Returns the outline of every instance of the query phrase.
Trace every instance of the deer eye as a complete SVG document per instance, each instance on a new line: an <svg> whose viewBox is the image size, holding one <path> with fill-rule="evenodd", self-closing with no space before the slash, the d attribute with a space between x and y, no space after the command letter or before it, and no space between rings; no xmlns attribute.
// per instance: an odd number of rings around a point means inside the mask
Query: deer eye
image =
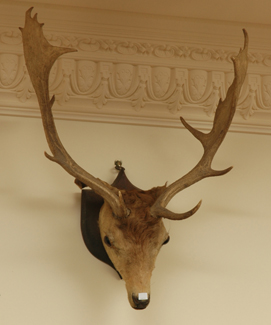
<svg viewBox="0 0 271 325"><path fill-rule="evenodd" d="M112 245L109 238L107 237L109 236L105 236L104 239L105 244L110 247L112 246Z"/></svg>
<svg viewBox="0 0 271 325"><path fill-rule="evenodd" d="M163 243L163 245L167 244L169 242L170 238L170 236L168 236L168 237Z"/></svg>

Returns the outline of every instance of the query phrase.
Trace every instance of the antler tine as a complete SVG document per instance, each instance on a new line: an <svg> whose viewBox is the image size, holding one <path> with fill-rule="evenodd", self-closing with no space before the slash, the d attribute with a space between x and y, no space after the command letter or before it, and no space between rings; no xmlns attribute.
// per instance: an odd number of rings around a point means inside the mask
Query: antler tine
<svg viewBox="0 0 271 325"><path fill-rule="evenodd" d="M92 188L95 192L103 197L110 205L115 215L119 217L125 217L128 212L120 202L117 191L113 187L88 173L78 165L69 155L60 141L53 118L52 109L55 99L54 95L50 101L49 94L49 74L52 67L57 58L63 54L76 51L75 49L58 47L50 45L43 35L42 26L37 20L37 14L31 17L33 7L26 11L25 20L25 27L20 29L22 33L25 59L27 68L34 88L36 93L40 108L44 129L48 144L53 156L51 156L45 153L46 157L62 166L67 172L83 183Z"/></svg>
<svg viewBox="0 0 271 325"><path fill-rule="evenodd" d="M151 214L155 217L162 217L174 220L179 220L184 219L192 215L197 211L201 204L201 202L188 212L179 214L174 213L165 208L170 200L179 192L204 178L214 176L224 175L232 169L232 167L219 171L213 170L211 166L213 159L229 128L235 112L239 95L246 75L248 62L247 54L248 50L248 35L245 29L243 30L244 36L244 48L241 49L237 57L232 59L234 66L235 77L231 85L228 90L226 97L224 101L220 100L215 115L212 130L207 134L195 129L191 126L182 118L180 119L183 124L192 134L196 138L200 141L204 149L203 155L199 162L190 172L167 187L159 197L151 208Z"/></svg>

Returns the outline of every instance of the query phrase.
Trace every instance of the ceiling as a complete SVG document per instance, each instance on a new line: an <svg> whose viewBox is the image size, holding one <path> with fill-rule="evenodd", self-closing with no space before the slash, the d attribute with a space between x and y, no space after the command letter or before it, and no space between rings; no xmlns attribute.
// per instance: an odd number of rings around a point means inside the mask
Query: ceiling
<svg viewBox="0 0 271 325"><path fill-rule="evenodd" d="M28 79L21 76L26 72L23 68L21 38L17 26L23 26L24 12L30 7L34 6L33 14L38 13L40 22L46 23L46 35L55 45L64 47L71 46L79 50L71 56L61 59L55 76L54 91L58 94L55 113L56 118L115 123L179 127L179 111L197 127L203 129L208 127L213 115L218 97L223 97L232 71L231 57L243 43L241 28L246 27L250 38L248 75L240 97L238 109L232 127L235 131L266 134L271 134L271 0L97 0L0 0L0 43L4 52L0 57L3 62L0 77L0 87L11 107L0 106L0 114L33 117L39 116L32 88L28 84ZM7 71L9 83L1 88L1 80Z"/></svg>
<svg viewBox="0 0 271 325"><path fill-rule="evenodd" d="M159 15L163 15L186 18L208 19L215 20L220 20L232 22L242 22L260 24L271 24L271 0L215 0L128 0L77 0L76 2L73 0L35 0L35 3L47 4L66 6L76 6L77 7L118 11ZM18 0L18 2L27 3L24 1Z"/></svg>

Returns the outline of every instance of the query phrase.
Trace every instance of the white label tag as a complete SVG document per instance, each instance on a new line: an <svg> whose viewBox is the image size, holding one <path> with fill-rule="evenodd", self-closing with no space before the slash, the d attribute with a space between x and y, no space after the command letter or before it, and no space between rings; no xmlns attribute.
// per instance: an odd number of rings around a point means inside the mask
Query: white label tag
<svg viewBox="0 0 271 325"><path fill-rule="evenodd" d="M138 296L138 300L148 300L148 293L139 293Z"/></svg>

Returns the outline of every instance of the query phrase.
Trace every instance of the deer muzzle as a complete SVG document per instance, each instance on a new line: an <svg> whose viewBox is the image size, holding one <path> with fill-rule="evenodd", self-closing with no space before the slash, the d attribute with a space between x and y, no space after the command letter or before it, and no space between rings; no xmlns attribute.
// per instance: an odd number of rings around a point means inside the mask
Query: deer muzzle
<svg viewBox="0 0 271 325"><path fill-rule="evenodd" d="M130 305L135 309L145 309L148 305L150 301L150 294L146 293L142 293L134 294L133 292L132 297L133 304Z"/></svg>

